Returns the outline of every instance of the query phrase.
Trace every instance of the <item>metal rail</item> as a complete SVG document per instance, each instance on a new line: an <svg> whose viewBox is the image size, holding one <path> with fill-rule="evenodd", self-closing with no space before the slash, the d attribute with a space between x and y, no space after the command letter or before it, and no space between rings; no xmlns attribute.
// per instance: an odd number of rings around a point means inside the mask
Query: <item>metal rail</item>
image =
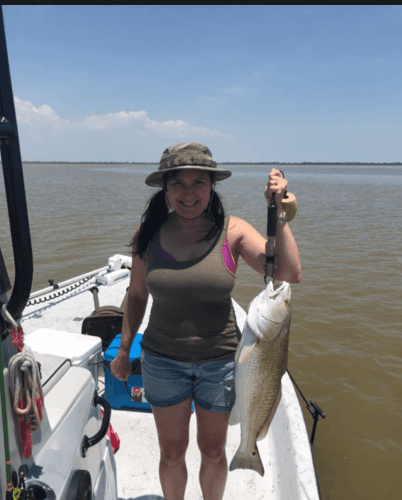
<svg viewBox="0 0 402 500"><path fill-rule="evenodd" d="M78 276L60 283L50 283L53 281L49 279L50 286L33 293L29 296L29 300L33 299L39 296L49 293L53 291L73 284L87 278L97 275L102 272L105 272L110 269L110 265L108 265L103 267L85 274Z"/></svg>

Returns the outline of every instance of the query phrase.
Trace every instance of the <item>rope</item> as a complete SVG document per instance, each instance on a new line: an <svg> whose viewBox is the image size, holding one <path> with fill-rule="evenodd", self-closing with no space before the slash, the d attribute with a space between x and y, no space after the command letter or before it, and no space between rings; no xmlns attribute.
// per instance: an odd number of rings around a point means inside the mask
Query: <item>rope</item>
<svg viewBox="0 0 402 500"><path fill-rule="evenodd" d="M23 445L23 454L25 458L29 458L32 454L32 432L38 430L43 417L44 396L40 379L39 369L33 354L29 346L23 344L24 334L22 327L16 323L6 309L6 305L3 305L2 310L3 317L11 324L9 331L12 336L12 344L18 352L9 361L10 382L13 408L18 418L19 429L21 438Z"/></svg>

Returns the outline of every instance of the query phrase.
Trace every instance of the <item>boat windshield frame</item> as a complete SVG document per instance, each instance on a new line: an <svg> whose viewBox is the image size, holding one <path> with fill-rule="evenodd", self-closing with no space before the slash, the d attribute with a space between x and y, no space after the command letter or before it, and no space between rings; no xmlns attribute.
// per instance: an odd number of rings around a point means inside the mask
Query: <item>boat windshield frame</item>
<svg viewBox="0 0 402 500"><path fill-rule="evenodd" d="M5 33L3 11L0 5L0 145L2 165L7 202L14 258L15 274L11 296L7 303L7 310L16 321L20 318L29 298L33 280L33 258L29 223L21 156L17 124ZM7 334L7 323L0 316L0 329L3 339ZM6 296L6 290L0 290L2 302Z"/></svg>

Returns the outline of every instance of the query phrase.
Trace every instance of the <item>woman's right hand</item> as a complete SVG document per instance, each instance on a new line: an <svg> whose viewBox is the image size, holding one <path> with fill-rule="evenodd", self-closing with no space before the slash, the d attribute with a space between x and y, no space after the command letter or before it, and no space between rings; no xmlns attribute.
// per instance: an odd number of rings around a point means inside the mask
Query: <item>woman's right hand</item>
<svg viewBox="0 0 402 500"><path fill-rule="evenodd" d="M129 376L131 373L131 364L129 363L129 359L128 355L123 354L121 355L118 353L117 357L111 362L110 367L112 375L118 380L127 381Z"/></svg>

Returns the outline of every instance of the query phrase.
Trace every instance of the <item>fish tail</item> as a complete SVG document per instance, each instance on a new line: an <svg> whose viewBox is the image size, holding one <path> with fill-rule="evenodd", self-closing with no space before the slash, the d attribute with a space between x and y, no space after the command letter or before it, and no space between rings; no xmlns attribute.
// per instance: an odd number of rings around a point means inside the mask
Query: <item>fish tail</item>
<svg viewBox="0 0 402 500"><path fill-rule="evenodd" d="M230 465L229 470L232 471L236 469L248 469L253 470L257 472L262 476L264 476L264 469L257 446L253 451L240 451L240 447L234 456Z"/></svg>

